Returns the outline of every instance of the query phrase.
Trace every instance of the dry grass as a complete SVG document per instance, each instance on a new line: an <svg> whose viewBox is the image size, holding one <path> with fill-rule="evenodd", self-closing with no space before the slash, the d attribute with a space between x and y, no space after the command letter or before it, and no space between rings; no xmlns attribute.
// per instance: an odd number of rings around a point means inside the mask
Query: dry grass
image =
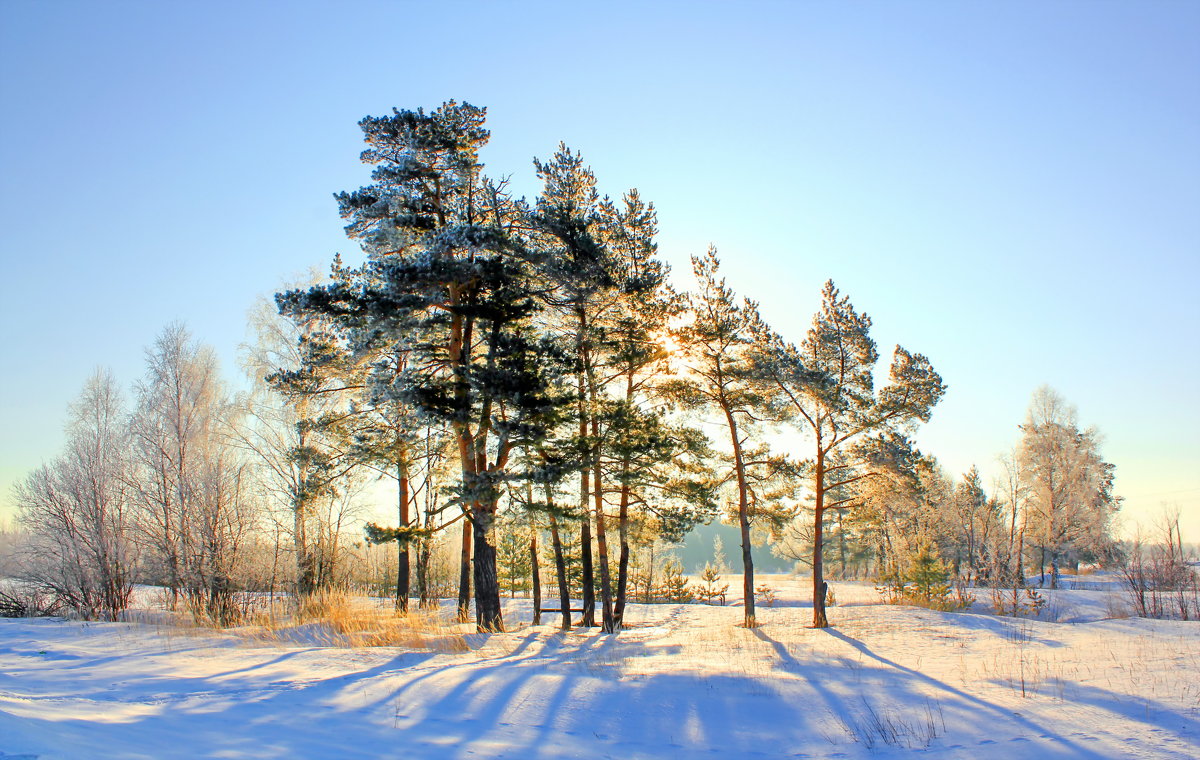
<svg viewBox="0 0 1200 760"><path fill-rule="evenodd" d="M860 743L870 751L880 747L900 747L919 750L928 749L933 740L947 731L940 701L926 698L923 714L910 716L911 706L905 712L897 708L877 707L865 696L861 696L861 709L852 708L848 714L833 714L834 718L841 726L846 736L855 743ZM837 743L833 737L825 736L832 743Z"/></svg>
<svg viewBox="0 0 1200 760"><path fill-rule="evenodd" d="M225 627L194 609L171 612L165 600L149 609L131 610L125 619L155 626L168 638L178 634L200 635L221 633L253 644L295 644L349 648L392 647L452 653L469 651L467 636L475 629L446 619L436 610L401 612L395 609L390 600L354 596L344 591L324 591L298 600L289 595L261 596L242 605L241 623L233 627Z"/></svg>
<svg viewBox="0 0 1200 760"><path fill-rule="evenodd" d="M463 652L469 649L466 638L467 632L462 625L448 621L435 610L401 612L392 607L389 600L354 597L342 591L326 591L303 598L297 605L290 599L276 601L265 610L251 615L248 620L250 631L256 629L258 638L283 642L305 642L347 647L395 647L450 652Z"/></svg>

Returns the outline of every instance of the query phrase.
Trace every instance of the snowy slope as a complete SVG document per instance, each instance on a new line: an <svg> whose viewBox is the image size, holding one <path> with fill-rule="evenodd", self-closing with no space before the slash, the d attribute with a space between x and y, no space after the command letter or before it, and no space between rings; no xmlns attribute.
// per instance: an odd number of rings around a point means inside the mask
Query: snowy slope
<svg viewBox="0 0 1200 760"><path fill-rule="evenodd" d="M835 629L806 629L811 612L802 605L805 582L778 576L765 579L780 592L778 605L761 611L762 628L739 630L740 608L693 605L633 606L631 628L616 637L528 625L528 602L509 602L510 633L470 637L473 649L463 653L250 644L243 638L132 624L87 624L49 620L0 620L0 758L427 758L890 757L916 754L941 758L1194 758L1200 755L1200 623L1103 618L1106 591L1064 591L1056 601L1062 622L1014 620L976 613L947 613L880 605L871 587L834 583L840 604L830 610Z"/></svg>

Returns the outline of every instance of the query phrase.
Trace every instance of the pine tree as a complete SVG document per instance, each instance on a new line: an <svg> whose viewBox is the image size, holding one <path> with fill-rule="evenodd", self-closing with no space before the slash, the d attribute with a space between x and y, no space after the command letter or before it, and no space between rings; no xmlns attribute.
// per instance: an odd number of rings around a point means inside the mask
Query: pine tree
<svg viewBox="0 0 1200 760"><path fill-rule="evenodd" d="M242 361L255 386L242 405L247 415L243 423L230 428L236 445L252 453L268 476L269 490L279 495L292 519L291 528L296 570L296 594L304 597L317 591L333 578L332 555L323 544L321 524L349 479L355 476L360 462L346 452L340 422L345 418L350 400L344 353L329 322L315 314L291 319L264 302L251 317L257 340L245 349Z"/></svg>
<svg viewBox="0 0 1200 760"><path fill-rule="evenodd" d="M719 276L719 262L715 248L710 248L705 256L691 259L699 290L687 298L689 320L672 334L682 351L689 376L673 385L677 398L694 405L703 405L716 410L725 422L731 446L732 471L729 478L737 489L736 518L740 529L744 580L744 626L755 628L754 573L750 532L752 519L756 511L767 512L768 499L755 488L754 469L772 465L765 448L748 446L748 431L754 430L754 422L768 406L768 397L756 374L755 361L754 326L761 323L755 304L748 300L738 304L733 292Z"/></svg>
<svg viewBox="0 0 1200 760"><path fill-rule="evenodd" d="M411 548L428 539L438 527L430 520L421 526L418 516L418 504L427 491L441 487L435 476L446 442L445 427L421 416L413 405L405 401L405 373L414 356L408 344L412 336L403 336L400 341L390 340L387 332L351 329L347 331L354 358L344 362L351 377L345 382L356 391L355 399L337 427L348 455L397 485L397 526L384 528L373 523L367 525L367 540L372 543L396 543L397 549L396 608L402 611L408 611L411 575Z"/></svg>
<svg viewBox="0 0 1200 760"><path fill-rule="evenodd" d="M908 567L905 573L905 579L912 587L912 592L928 605L944 600L950 592L947 582L950 573L929 541L922 541L909 559Z"/></svg>
<svg viewBox="0 0 1200 760"><path fill-rule="evenodd" d="M692 588L683 572L682 564L676 556L669 556L663 564L660 580L660 585L654 594L665 601L678 604L692 602L695 596Z"/></svg>
<svg viewBox="0 0 1200 760"><path fill-rule="evenodd" d="M710 520L716 511L714 475L708 466L709 442L699 429L670 422L662 410L670 401L671 356L664 342L672 322L682 313L685 304L667 282L668 267L657 258L657 217L653 204L644 203L636 189L625 194L619 204L607 198L598 207L602 236L617 265L620 298L608 316L604 342L612 403L605 452L609 477L618 487L618 521L620 540L617 587L614 615L618 628L623 618L628 594L631 528L636 513L650 514L666 540L679 540L693 525Z"/></svg>
<svg viewBox="0 0 1200 760"><path fill-rule="evenodd" d="M594 173L584 165L580 155L562 144L549 162L533 161L543 188L532 217L548 249L543 271L554 288L547 300L562 313L562 323L573 345L577 435L576 441L581 461L580 474L579 510L582 515L584 584L582 625L593 626L595 603L592 580L591 523L588 510L594 510L600 561L600 580L603 630L613 632L614 625L609 568L607 562L607 535L603 501L603 482L599 462L601 441L601 398L596 369L599 361L598 322L616 299L611 257L598 235L596 209L599 198Z"/></svg>
<svg viewBox="0 0 1200 760"><path fill-rule="evenodd" d="M814 628L828 626L823 558L826 512L862 504L858 485L888 469L890 463L910 455L910 447L899 431L919 421L926 421L946 389L927 358L896 346L887 386L875 391L873 374L879 353L869 334L871 319L865 314L858 313L830 280L823 288L821 308L801 345L789 344L760 324L756 329L760 345L769 347L758 363L763 376L774 384L779 412L812 438L812 456L807 462L813 496L812 556Z"/></svg>
<svg viewBox="0 0 1200 760"><path fill-rule="evenodd" d="M368 252L368 262L344 282L279 295L280 307L291 312L325 314L345 327L387 334L389 342L413 335L408 347L414 357L396 380L397 396L427 418L445 422L457 443L461 475L455 496L470 521L477 628L482 631L503 630L492 530L514 449L546 434L537 418L552 404L546 391L556 379L543 361L555 353L529 327L538 309L537 253L525 244L518 228L526 213L523 204L508 197L503 185L483 176L477 154L488 138L484 109L451 101L433 112L397 110L390 116L365 118L360 123L367 145L361 159L374 166L371 186L336 196L350 236Z"/></svg>
<svg viewBox="0 0 1200 760"><path fill-rule="evenodd" d="M529 589L529 577L532 570L532 564L529 552L529 527L527 521L505 519L498 522L497 529L497 550L499 573L511 598L518 590L523 591Z"/></svg>
<svg viewBox="0 0 1200 760"><path fill-rule="evenodd" d="M578 449L580 482L579 511L594 518L603 631L612 632L619 628L627 594L631 511L647 504L651 489L661 497L653 500L680 522L705 515L684 505L689 497L694 504L705 500L695 465L704 440L695 430L670 425L654 408L663 406L653 380L667 356L660 340L671 317L678 312L678 300L666 285L666 267L655 258L656 221L653 206L644 203L633 189L618 203L598 196L595 178L578 154L562 146L549 162L534 162L544 186L533 217L546 253L543 271L554 289L546 298L560 316L549 326L574 346L576 399L574 444ZM583 525L584 596L582 625L593 624L591 520ZM620 540L614 600L608 511L615 499Z"/></svg>

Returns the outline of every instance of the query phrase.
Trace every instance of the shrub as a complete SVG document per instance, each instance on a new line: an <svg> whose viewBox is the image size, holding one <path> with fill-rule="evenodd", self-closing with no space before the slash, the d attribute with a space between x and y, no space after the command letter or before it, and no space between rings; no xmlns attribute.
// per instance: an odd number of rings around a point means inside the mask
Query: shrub
<svg viewBox="0 0 1200 760"><path fill-rule="evenodd" d="M757 602L768 607L773 607L776 600L776 593L774 589L765 584L761 584L755 588L755 596Z"/></svg>
<svg viewBox="0 0 1200 760"><path fill-rule="evenodd" d="M1186 620L1200 618L1200 578L1184 554L1182 541L1178 538L1177 519L1164 530L1163 542L1146 547L1140 539L1135 540L1121 573L1134 614L1140 617L1155 618L1175 618Z"/></svg>
<svg viewBox="0 0 1200 760"><path fill-rule="evenodd" d="M66 611L64 602L59 596L39 585L26 583L12 583L6 585L0 580L0 618L40 617L61 615Z"/></svg>

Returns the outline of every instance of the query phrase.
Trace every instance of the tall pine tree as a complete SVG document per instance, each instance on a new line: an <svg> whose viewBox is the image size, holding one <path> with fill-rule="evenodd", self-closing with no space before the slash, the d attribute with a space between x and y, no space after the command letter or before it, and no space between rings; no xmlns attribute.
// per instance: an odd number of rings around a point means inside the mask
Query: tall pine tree
<svg viewBox="0 0 1200 760"><path fill-rule="evenodd" d="M823 288L821 308L803 342L796 347L759 325L759 343L770 348L760 361L760 371L774 386L777 402L793 424L808 434L813 444L808 464L814 504L812 552L814 627L827 627L823 554L826 513L859 503L853 485L876 475L886 463L906 454L906 443L897 433L919 421L927 421L946 388L926 357L896 346L887 385L876 392L873 375L878 356L874 340L869 335L871 320L867 315L858 313L830 280Z"/></svg>
<svg viewBox="0 0 1200 760"><path fill-rule="evenodd" d="M537 360L546 354L529 323L538 310L535 255L518 234L526 209L507 195L502 184L485 178L477 154L488 138L484 109L451 101L430 113L396 109L391 116L368 117L359 122L367 145L361 160L374 166L371 185L336 196L350 236L363 246L369 260L348 282L282 294L278 300L285 311L325 313L359 329L380 331L394 337L413 334L412 358L395 383L401 398L419 413L448 424L457 445L461 475L456 496L470 519L477 628L482 631L503 630L492 530L514 448L543 434L537 419L552 403L546 391L551 381Z"/></svg>

